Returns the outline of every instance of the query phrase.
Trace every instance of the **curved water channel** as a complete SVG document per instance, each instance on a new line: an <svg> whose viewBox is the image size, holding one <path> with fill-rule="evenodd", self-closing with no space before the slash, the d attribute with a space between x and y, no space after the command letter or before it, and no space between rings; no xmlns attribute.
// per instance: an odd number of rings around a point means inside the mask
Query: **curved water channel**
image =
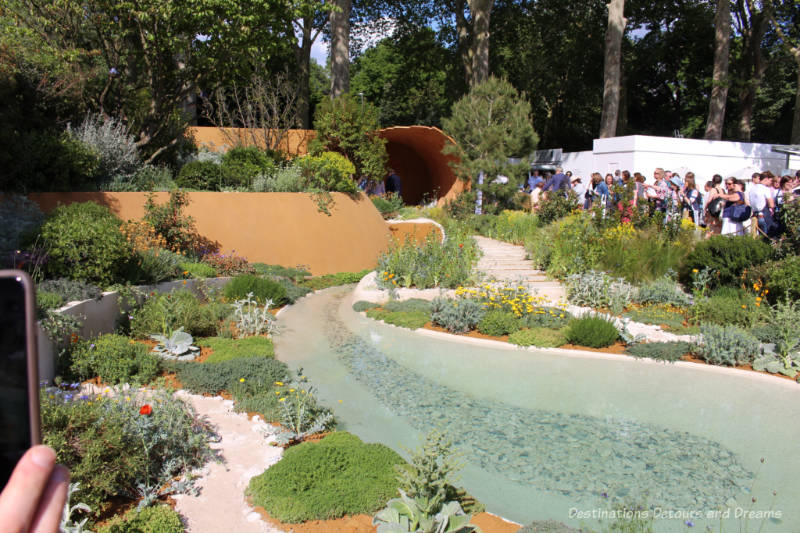
<svg viewBox="0 0 800 533"><path fill-rule="evenodd" d="M276 338L276 355L295 369L303 367L325 405L332 405L341 427L368 441L383 443L399 451L418 447L424 434L434 427L445 431L461 452L464 465L459 483L487 506L487 510L522 523L549 517L572 525L594 525L619 501L645 503L654 510L657 532L686 530L688 521L699 531L710 525L719 532L721 513L724 531L736 531L745 524L751 530L800 532L800 510L795 502L800 490L800 386L790 381L701 367L522 350L511 347L492 347L433 337L373 321L352 310L351 288L337 288L311 294L279 315L282 331Z"/></svg>

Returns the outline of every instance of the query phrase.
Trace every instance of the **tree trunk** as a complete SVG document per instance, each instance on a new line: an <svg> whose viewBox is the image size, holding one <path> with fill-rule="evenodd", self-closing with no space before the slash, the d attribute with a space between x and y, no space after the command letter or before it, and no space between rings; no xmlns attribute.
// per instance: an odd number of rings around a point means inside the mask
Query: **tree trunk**
<svg viewBox="0 0 800 533"><path fill-rule="evenodd" d="M715 140L721 140L728 90L728 69L730 46L731 20L730 9L730 0L717 0L717 6L715 20L715 48L712 87L707 124L704 139Z"/></svg>
<svg viewBox="0 0 800 533"><path fill-rule="evenodd" d="M469 0L469 4L472 21L472 69L471 73L470 86L474 86L488 79L489 75L490 20L494 0Z"/></svg>
<svg viewBox="0 0 800 533"><path fill-rule="evenodd" d="M470 27L470 24L465 16L466 0L455 0L454 5L454 13L455 13L459 55L461 59L464 72L465 81L468 87L472 84L473 61L473 51Z"/></svg>
<svg viewBox="0 0 800 533"><path fill-rule="evenodd" d="M331 65L331 98L336 98L349 91L349 43L351 0L333 0L333 6L337 8L330 12L331 50L330 49Z"/></svg>
<svg viewBox="0 0 800 533"><path fill-rule="evenodd" d="M298 117L300 121L300 127L304 129L312 129L310 113L310 57L312 45L313 17L308 16L303 18L301 45L295 48L298 70L297 79L298 89L297 103Z"/></svg>
<svg viewBox="0 0 800 533"><path fill-rule="evenodd" d="M627 21L624 16L624 0L610 0L608 6L608 24L605 39L604 79L603 103L599 138L613 137L616 135L619 113L621 78L621 48L623 35Z"/></svg>
<svg viewBox="0 0 800 533"><path fill-rule="evenodd" d="M797 76L796 93L792 125L790 144L796 144L800 145L800 48L795 48L794 53L795 60L797 67Z"/></svg>
<svg viewBox="0 0 800 533"><path fill-rule="evenodd" d="M748 63L746 69L748 78L740 96L741 103L740 118L738 128L739 141L750 142L752 135L752 121L756 96L766 69L766 63L763 59L762 42L767 24L767 20L762 13L753 13L752 18L751 29L745 37L745 51Z"/></svg>

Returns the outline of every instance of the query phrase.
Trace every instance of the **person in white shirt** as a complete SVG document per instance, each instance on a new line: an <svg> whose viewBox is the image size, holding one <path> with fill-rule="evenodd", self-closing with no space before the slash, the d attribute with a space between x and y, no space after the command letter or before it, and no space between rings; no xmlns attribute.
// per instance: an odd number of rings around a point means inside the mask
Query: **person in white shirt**
<svg viewBox="0 0 800 533"><path fill-rule="evenodd" d="M775 205L770 179L769 184L765 184L761 174L755 172L752 176L752 185L749 192L750 205L753 212L753 218L757 219L757 224L752 224L752 230L755 237L759 231L764 235L768 235L771 231L773 224L773 216Z"/></svg>

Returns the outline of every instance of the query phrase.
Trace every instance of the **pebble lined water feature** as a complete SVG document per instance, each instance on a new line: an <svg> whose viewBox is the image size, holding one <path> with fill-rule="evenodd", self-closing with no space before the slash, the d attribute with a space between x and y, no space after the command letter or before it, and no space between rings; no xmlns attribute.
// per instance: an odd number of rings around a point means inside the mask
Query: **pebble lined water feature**
<svg viewBox="0 0 800 533"><path fill-rule="evenodd" d="M651 407L658 416L647 416L648 410L624 402L636 403L653 388L650 382L637 387L638 381L672 377L670 367L632 362L633 375L622 365L618 386L629 389L614 396L602 390L616 379L598 373L594 381L576 373L572 380L563 365L576 369L582 364L592 370L613 364L607 361L554 358L555 371L523 369L519 364L542 365L531 352L486 349L463 345L444 353L444 343L421 338L415 333L371 322L350 310L346 289L335 289L308 297L280 317L286 329L276 342L278 357L294 365L302 365L347 429L394 447L414 446L416 437L434 427L442 429L454 440L466 465L463 484L487 504L487 509L520 521L549 517L579 525L573 510L588 510L622 501L644 501L668 511L711 512L732 499L743 503L752 498L751 489L760 477L757 455L765 451L757 446L746 457L712 437L728 423L713 411L715 391L710 391L709 405L700 405L690 412L682 399L674 402L680 413L661 412L664 406L654 403ZM697 394L693 384L674 384L665 379L662 387ZM783 520L767 523L764 531L785 531L786 509ZM692 431L698 423L680 423L680 417L703 419L702 430ZM730 405L720 404L720 411L738 414ZM743 423L745 431L759 422ZM730 444L742 440L725 438Z"/></svg>

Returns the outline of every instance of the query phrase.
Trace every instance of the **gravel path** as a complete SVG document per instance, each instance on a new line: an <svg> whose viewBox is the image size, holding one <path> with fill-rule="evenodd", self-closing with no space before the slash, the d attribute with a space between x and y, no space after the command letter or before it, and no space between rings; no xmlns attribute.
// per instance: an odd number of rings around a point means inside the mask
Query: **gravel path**
<svg viewBox="0 0 800 533"><path fill-rule="evenodd" d="M178 495L173 498L177 501L176 510L185 518L186 530L191 533L217 533L224 532L247 533L283 533L265 522L246 502L244 494L251 478L259 474L279 460L282 454L282 448L269 445L270 435L274 434L274 428L257 417L249 420L246 414L233 412L233 402L219 397L205 397L178 391L179 396L190 401L199 415L204 416L215 427L221 441L210 445L216 449L222 461L209 463L198 473L200 477L196 483L200 491L198 496Z"/></svg>

